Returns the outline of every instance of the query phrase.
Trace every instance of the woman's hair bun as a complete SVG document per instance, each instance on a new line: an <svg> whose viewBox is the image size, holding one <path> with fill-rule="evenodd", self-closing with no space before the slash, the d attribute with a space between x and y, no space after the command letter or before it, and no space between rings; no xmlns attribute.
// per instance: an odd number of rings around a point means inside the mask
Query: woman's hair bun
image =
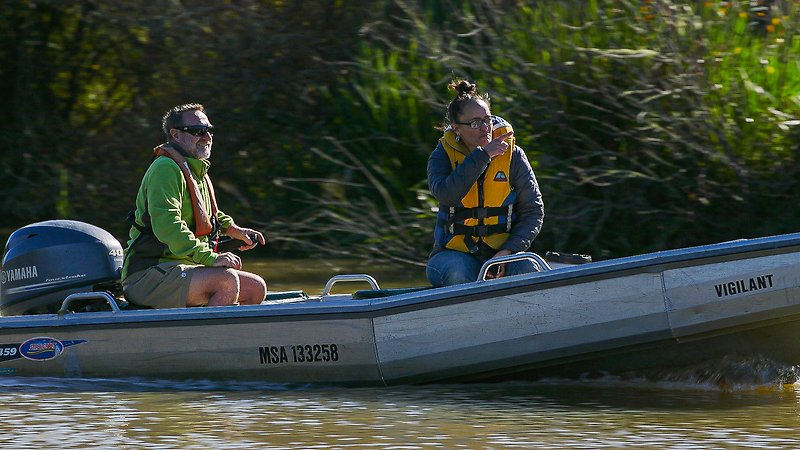
<svg viewBox="0 0 800 450"><path fill-rule="evenodd" d="M490 106L489 96L484 93L478 94L476 84L463 79L455 79L448 84L448 88L456 92L455 96L448 105L444 123L441 128L443 130L453 123L458 122L457 118L464 108L467 105L472 101L479 101L485 103L486 107Z"/></svg>
<svg viewBox="0 0 800 450"><path fill-rule="evenodd" d="M455 90L458 97L469 95L474 95L477 93L476 88L476 84L467 81L462 79L458 79L452 81L448 86L450 89Z"/></svg>

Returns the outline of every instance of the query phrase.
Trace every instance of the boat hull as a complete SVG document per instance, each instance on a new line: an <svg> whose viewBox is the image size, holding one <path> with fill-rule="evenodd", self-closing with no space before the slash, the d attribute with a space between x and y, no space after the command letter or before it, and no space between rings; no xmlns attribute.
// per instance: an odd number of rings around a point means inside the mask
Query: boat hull
<svg viewBox="0 0 800 450"><path fill-rule="evenodd" d="M17 348L17 358L0 363L0 371L8 375L26 376L103 377L147 377L177 379L217 379L262 380L283 383L381 384L371 337L371 326L368 319L340 319L312 321L288 318L278 321L269 317L217 319L194 319L183 316L172 320L134 322L128 323L34 328L22 333L0 332L0 338L6 347ZM52 348L55 341L67 343L64 347L40 356L29 357L39 349ZM32 339L39 339L38 347L28 351L21 345Z"/></svg>
<svg viewBox="0 0 800 450"><path fill-rule="evenodd" d="M800 344L797 332L800 328L800 255L791 252L665 269L653 272L622 274L609 273L598 279L585 279L579 284L554 282L548 286L429 309L421 309L375 319L376 338L382 371L386 378L402 382L461 379L528 379L544 376L579 376L594 372L619 372L683 366L729 355L773 358L777 363L800 364ZM742 288L741 280L747 280L747 289Z"/></svg>
<svg viewBox="0 0 800 450"><path fill-rule="evenodd" d="M165 310L132 310L0 318L0 374L12 376L99 377L146 377L180 379L227 379L334 385L365 385L534 379L544 376L584 376L595 373L619 373L680 367L732 355L770 359L779 364L800 364L800 235L786 235L652 254L444 288L430 289L365 300L339 295L247 307L192 308Z"/></svg>

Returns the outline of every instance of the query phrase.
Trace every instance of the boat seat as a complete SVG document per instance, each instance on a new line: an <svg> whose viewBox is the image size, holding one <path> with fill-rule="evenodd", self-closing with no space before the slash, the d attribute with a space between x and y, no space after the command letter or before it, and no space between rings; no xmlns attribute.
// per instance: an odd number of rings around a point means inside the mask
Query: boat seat
<svg viewBox="0 0 800 450"><path fill-rule="evenodd" d="M365 299L380 298L420 291L432 288L432 286L426 286L422 287L394 288L366 290L361 290L357 291L352 294L352 299Z"/></svg>
<svg viewBox="0 0 800 450"><path fill-rule="evenodd" d="M283 300L288 299L296 298L300 299L309 297L301 290L294 290L292 291L288 291L268 292L265 299L267 301Z"/></svg>
<svg viewBox="0 0 800 450"><path fill-rule="evenodd" d="M265 298L261 303L263 305L268 305L285 303L289 303L307 300L309 297L303 290L294 290L292 291L288 291L268 292Z"/></svg>

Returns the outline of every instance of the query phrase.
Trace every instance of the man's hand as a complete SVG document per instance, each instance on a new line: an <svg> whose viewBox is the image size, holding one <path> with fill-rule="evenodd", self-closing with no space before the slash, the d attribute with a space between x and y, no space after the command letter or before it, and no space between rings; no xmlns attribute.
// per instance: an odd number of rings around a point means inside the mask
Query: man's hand
<svg viewBox="0 0 800 450"><path fill-rule="evenodd" d="M214 267L226 267L235 269L240 270L242 267L242 262L240 257L230 252L225 252L219 254L216 260L213 264Z"/></svg>
<svg viewBox="0 0 800 450"><path fill-rule="evenodd" d="M266 239L262 233L253 229L240 227L232 223L227 229L225 234L231 238L240 240L245 242L247 244L239 247L239 250L248 250L253 248L258 244L265 245Z"/></svg>

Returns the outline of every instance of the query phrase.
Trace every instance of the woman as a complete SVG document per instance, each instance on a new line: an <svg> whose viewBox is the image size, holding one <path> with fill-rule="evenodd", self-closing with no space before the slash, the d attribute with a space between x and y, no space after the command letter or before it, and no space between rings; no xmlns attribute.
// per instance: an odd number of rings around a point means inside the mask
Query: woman
<svg viewBox="0 0 800 450"><path fill-rule="evenodd" d="M435 228L434 245L426 270L427 278L433 286L443 286L476 281L481 267L486 260L527 250L541 229L544 213L542 198L534 173L523 150L514 144L514 133L510 124L500 117L491 115L488 95L477 93L475 84L462 80L455 80L448 86L457 92L447 108L445 132L428 160L427 172L430 191L439 202L439 211ZM536 271L532 261L524 260L500 265L497 272L487 276L493 278Z"/></svg>

